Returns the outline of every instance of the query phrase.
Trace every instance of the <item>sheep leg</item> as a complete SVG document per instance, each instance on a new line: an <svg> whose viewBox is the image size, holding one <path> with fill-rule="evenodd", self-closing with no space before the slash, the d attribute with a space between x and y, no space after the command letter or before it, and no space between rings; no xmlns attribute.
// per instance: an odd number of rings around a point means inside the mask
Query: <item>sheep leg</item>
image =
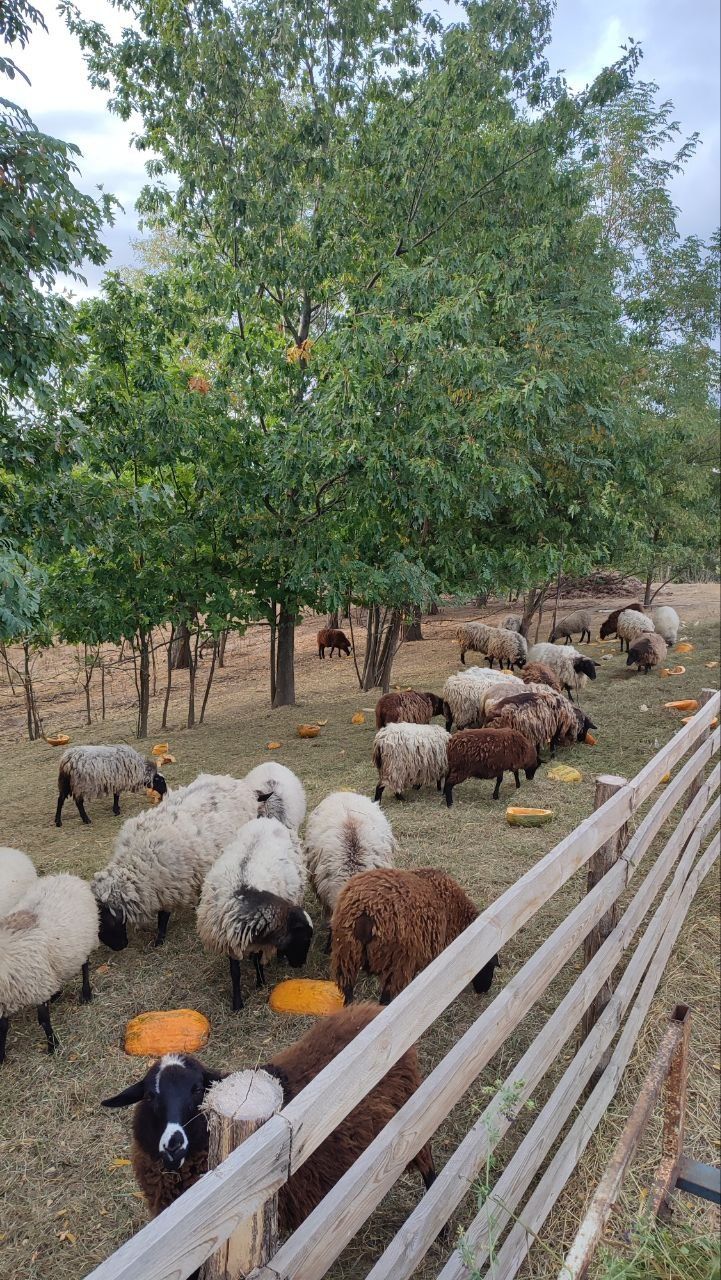
<svg viewBox="0 0 721 1280"><path fill-rule="evenodd" d="M421 789L421 785L422 784L418 783L417 784L413 784L413 791L417 791Z"/></svg>
<svg viewBox="0 0 721 1280"><path fill-rule="evenodd" d="M326 941L324 949L324 955L330 955L332 948L332 929L329 924L327 931Z"/></svg>
<svg viewBox="0 0 721 1280"><path fill-rule="evenodd" d="M229 960L232 990L232 1010L235 1012L240 1010L244 1007L241 993L240 980L240 967L239 962L235 957L231 956Z"/></svg>
<svg viewBox="0 0 721 1280"><path fill-rule="evenodd" d="M5 1051L8 1028L9 1028L9 1017L4 1015L0 1017L0 1065L5 1061Z"/></svg>
<svg viewBox="0 0 721 1280"><path fill-rule="evenodd" d="M385 788L385 784L379 782L376 787L374 795L374 802L379 804L380 807L383 792Z"/></svg>
<svg viewBox="0 0 721 1280"><path fill-rule="evenodd" d="M257 952L253 954L253 959L256 975L256 989L265 986L265 976L263 967L260 956Z"/></svg>
<svg viewBox="0 0 721 1280"><path fill-rule="evenodd" d="M112 811L114 815L119 816L120 814L119 793L115 792L113 794L113 807Z"/></svg>
<svg viewBox="0 0 721 1280"><path fill-rule="evenodd" d="M435 1168L430 1144L426 1143L417 1154L413 1162L420 1173L426 1190L429 1190L435 1181L437 1176Z"/></svg>
<svg viewBox="0 0 721 1280"><path fill-rule="evenodd" d="M450 718L446 718L445 723L446 732L450 734L452 730L453 722L452 715Z"/></svg>
<svg viewBox="0 0 721 1280"><path fill-rule="evenodd" d="M397 801L404 802L405 798L402 792L396 791L395 794L395 798Z"/></svg>
<svg viewBox="0 0 721 1280"><path fill-rule="evenodd" d="M82 795L74 797L76 805L82 821L86 825L90 825L91 821L86 813Z"/></svg>
<svg viewBox="0 0 721 1280"><path fill-rule="evenodd" d="M386 1006L390 1003L392 998L391 994L387 985L384 985L380 993L379 1002L382 1006Z"/></svg>
<svg viewBox="0 0 721 1280"><path fill-rule="evenodd" d="M443 788L443 778L438 778L436 784L436 788L438 792L441 792Z"/></svg>
<svg viewBox="0 0 721 1280"><path fill-rule="evenodd" d="M444 795L446 802L448 808L452 807L453 801L453 784L446 781L444 788Z"/></svg>
<svg viewBox="0 0 721 1280"><path fill-rule="evenodd" d="M519 773L518 769L513 771L515 781L516 789L520 789L521 784L520 782Z"/></svg>
<svg viewBox="0 0 721 1280"><path fill-rule="evenodd" d="M82 966L82 985L81 989L80 1002L84 1004L92 1001L93 995L90 983L89 974L89 962L87 959Z"/></svg>
<svg viewBox="0 0 721 1280"><path fill-rule="evenodd" d="M503 773L496 776L496 784L493 793L492 798L496 801L499 797L500 787L502 783L503 779Z"/></svg>
<svg viewBox="0 0 721 1280"><path fill-rule="evenodd" d="M55 817L55 823L56 827L60 828L62 824L61 817L63 807L65 800L71 795L71 790L68 779L62 774L59 780L59 792Z"/></svg>
<svg viewBox="0 0 721 1280"><path fill-rule="evenodd" d="M170 915L169 911L158 911L157 920L157 933L153 945L156 948L162 946L165 942Z"/></svg>
<svg viewBox="0 0 721 1280"><path fill-rule="evenodd" d="M463 666L464 664L465 666L465 654L466 650L462 648L460 655L460 660Z"/></svg>
<svg viewBox="0 0 721 1280"><path fill-rule="evenodd" d="M48 1043L48 1053L52 1055L59 1046L59 1042L52 1028L51 1024L49 1006L47 1001L37 1006L37 1015L38 1021L44 1032Z"/></svg>

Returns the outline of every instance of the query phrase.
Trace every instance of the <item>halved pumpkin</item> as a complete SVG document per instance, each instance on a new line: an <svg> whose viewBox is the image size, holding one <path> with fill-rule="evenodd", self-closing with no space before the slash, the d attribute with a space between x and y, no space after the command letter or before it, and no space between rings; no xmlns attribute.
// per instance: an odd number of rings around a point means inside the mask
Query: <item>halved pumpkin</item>
<svg viewBox="0 0 721 1280"><path fill-rule="evenodd" d="M718 660L712 660L704 664L707 669L713 669L719 665Z"/></svg>
<svg viewBox="0 0 721 1280"><path fill-rule="evenodd" d="M152 748L152 754L155 756L159 756L163 755L168 752L169 748L169 742L155 744Z"/></svg>
<svg viewBox="0 0 721 1280"><path fill-rule="evenodd" d="M587 732L583 740L582 740L585 745L596 746L597 742L596 738L589 732Z"/></svg>
<svg viewBox="0 0 721 1280"><path fill-rule="evenodd" d="M320 726L316 724L299 724L297 727L297 733L300 738L316 738L320 733Z"/></svg>
<svg viewBox="0 0 721 1280"><path fill-rule="evenodd" d="M677 676L685 674L686 668L680 664L671 668L663 668L660 673L662 677Z"/></svg>
<svg viewBox="0 0 721 1280"><path fill-rule="evenodd" d="M356 725L360 725L365 723L365 715L362 711L358 711L353 715L351 719L351 723Z"/></svg>
<svg viewBox="0 0 721 1280"><path fill-rule="evenodd" d="M548 771L548 778L569 783L581 781L583 778L581 771L571 766L561 764L553 767Z"/></svg>
<svg viewBox="0 0 721 1280"><path fill-rule="evenodd" d="M282 744L276 741L272 741L267 743L267 750L274 750L280 748Z"/></svg>
<svg viewBox="0 0 721 1280"><path fill-rule="evenodd" d="M715 729L719 722L718 717L714 717L709 726L710 729ZM687 724L694 718L693 715L688 715L690 716L682 717L682 723Z"/></svg>
<svg viewBox="0 0 721 1280"><path fill-rule="evenodd" d="M680 699L682 700L670 701L663 704L666 709L672 709L689 712L696 712L699 708L699 702L695 699Z"/></svg>
<svg viewBox="0 0 721 1280"><path fill-rule="evenodd" d="M683 642L675 645L675 652L678 654L684 654L688 653L693 652L695 647L692 643L688 642Z"/></svg>
<svg viewBox="0 0 721 1280"><path fill-rule="evenodd" d="M667 785L670 781L672 776L671 772L666 772L659 781L659 785Z"/></svg>
<svg viewBox="0 0 721 1280"><path fill-rule="evenodd" d="M70 741L70 736L65 734L56 734L51 736L46 736L44 740L50 745L55 746L66 746Z"/></svg>
<svg viewBox="0 0 721 1280"><path fill-rule="evenodd" d="M508 806L506 810L506 820L511 826L532 827L538 827L550 821L554 815L554 811L549 809L542 809Z"/></svg>
<svg viewBox="0 0 721 1280"><path fill-rule="evenodd" d="M146 793L151 804L155 805L159 804L162 798L161 794L152 788L146 788Z"/></svg>
<svg viewBox="0 0 721 1280"><path fill-rule="evenodd" d="M159 1056L166 1053L195 1052L207 1044L210 1034L210 1021L201 1013L191 1009L182 1008L173 1010L148 1012L138 1015L127 1023L125 1034L124 1047L126 1053L139 1056Z"/></svg>
<svg viewBox="0 0 721 1280"><path fill-rule="evenodd" d="M334 982L309 979L289 979L278 984L271 992L269 999L270 1008L277 1013L323 1016L333 1013L344 1007L344 1002L342 994Z"/></svg>

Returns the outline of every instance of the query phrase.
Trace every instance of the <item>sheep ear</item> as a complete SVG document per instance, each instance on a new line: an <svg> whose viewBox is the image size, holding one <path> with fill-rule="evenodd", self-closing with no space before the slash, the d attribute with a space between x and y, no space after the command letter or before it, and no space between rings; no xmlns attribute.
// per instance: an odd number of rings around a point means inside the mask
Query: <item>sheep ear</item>
<svg viewBox="0 0 721 1280"><path fill-rule="evenodd" d="M211 1084L221 1081L226 1077L226 1073L207 1068L204 1068L204 1085L207 1090Z"/></svg>
<svg viewBox="0 0 721 1280"><path fill-rule="evenodd" d="M598 668L600 667L600 663L598 661L594 660L593 661L594 665L597 669Z"/></svg>
<svg viewBox="0 0 721 1280"><path fill-rule="evenodd" d="M139 1102L143 1099L145 1088L145 1077L109 1099L102 1100L101 1105L110 1108L122 1108Z"/></svg>

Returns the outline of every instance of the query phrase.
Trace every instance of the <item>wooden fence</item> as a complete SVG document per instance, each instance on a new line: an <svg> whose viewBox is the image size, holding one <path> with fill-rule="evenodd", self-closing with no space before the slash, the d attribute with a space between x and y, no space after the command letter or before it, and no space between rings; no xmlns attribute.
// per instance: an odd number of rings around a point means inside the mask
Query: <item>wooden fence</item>
<svg viewBox="0 0 721 1280"><path fill-rule="evenodd" d="M150 1224L92 1272L92 1280L183 1280L248 1221L449 1005L474 976L583 865L590 864L589 891L499 993L335 1187L267 1263L253 1272L253 1280L320 1280L417 1153L587 937L595 936L584 968L370 1272L366 1280L403 1280L411 1275L589 1009L578 1050L465 1233L462 1256L456 1248L438 1274L440 1280L463 1280L470 1274L464 1260L472 1257L476 1275L492 1260L492 1280L514 1276L614 1095L694 894L719 855L719 835L707 844L716 820L720 767L707 768L719 751L719 730L710 728L721 704L718 692L705 689L702 708L632 780L598 779L596 810L494 902L476 921L296 1097ZM618 902L677 805L683 812L619 919ZM518 1208L549 1152L601 1069L601 1074L529 1198ZM615 987L611 976L665 885L661 898ZM671 770L688 757L638 822L639 812Z"/></svg>

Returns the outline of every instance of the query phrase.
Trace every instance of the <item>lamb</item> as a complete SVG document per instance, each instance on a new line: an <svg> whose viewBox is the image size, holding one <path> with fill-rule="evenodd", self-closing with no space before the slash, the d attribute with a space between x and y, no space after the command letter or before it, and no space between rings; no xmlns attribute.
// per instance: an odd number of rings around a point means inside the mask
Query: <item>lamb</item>
<svg viewBox="0 0 721 1280"><path fill-rule="evenodd" d="M305 817L306 811L306 797L304 788L300 780L289 768L273 761L259 764L247 774L244 781L259 797L264 797L262 812L264 816L276 818L289 828L295 830L299 829Z"/></svg>
<svg viewBox="0 0 721 1280"><path fill-rule="evenodd" d="M209 1086L224 1076L188 1054L170 1054L153 1063L143 1078L102 1102L103 1107L118 1108L134 1105L132 1156L134 1174L153 1218L207 1172L208 1134L202 1103ZM383 1078L279 1189L278 1197L279 1223L282 1234L295 1231L421 1084L415 1048L410 1049L391 1067ZM280 1051L262 1068L279 1079L286 1104L329 1064L381 1010L377 1004L361 1003L318 1020L300 1040ZM430 1145L425 1143L409 1164L420 1172L427 1189L436 1180Z"/></svg>
<svg viewBox="0 0 721 1280"><path fill-rule="evenodd" d="M473 667L448 677L443 688L443 701L446 731L450 732L454 724L458 728L479 727L482 722L485 698L499 686L512 690L521 691L524 683L510 672L502 672L484 668Z"/></svg>
<svg viewBox="0 0 721 1280"><path fill-rule="evenodd" d="M647 673L665 659L667 654L667 645L662 636L656 633L646 633L632 642L629 648L626 666L636 665L639 673L643 670Z"/></svg>
<svg viewBox="0 0 721 1280"><path fill-rule="evenodd" d="M559 620L558 620L549 637L549 642L556 642L563 637L566 643L570 643L575 633L580 633L580 643L583 643L585 636L591 643L591 631L593 623L593 612L588 609L579 609Z"/></svg>
<svg viewBox="0 0 721 1280"><path fill-rule="evenodd" d="M485 653L485 647L488 634L493 628L481 622L468 622L457 629L456 638L460 647L460 661L465 666L465 655L467 651Z"/></svg>
<svg viewBox="0 0 721 1280"><path fill-rule="evenodd" d="M376 728L379 730L390 723L404 722L408 723L429 724L434 716L444 715L442 698L431 692L419 692L411 689L403 691L384 694L377 702L375 710Z"/></svg>
<svg viewBox="0 0 721 1280"><path fill-rule="evenodd" d="M35 883L37 879L36 869L30 858L20 850L9 847L0 847L0 918L8 914L15 904Z"/></svg>
<svg viewBox="0 0 721 1280"><path fill-rule="evenodd" d="M311 813L306 829L305 850L309 869L316 893L323 906L327 921L331 917L341 891L350 878L363 871L394 865L396 845L390 824L378 806L367 797L351 792L335 792L326 797ZM330 948L331 935L329 930L327 952Z"/></svg>
<svg viewBox="0 0 721 1280"><path fill-rule="evenodd" d="M167 782L159 771L157 760L147 760L132 747L124 745L72 746L61 756L58 779L58 798L54 824L60 829L62 809L66 799L72 794L83 824L90 825L83 801L113 794L113 814L120 815L119 796L122 791L139 791L150 787L163 797L167 792Z"/></svg>
<svg viewBox="0 0 721 1280"><path fill-rule="evenodd" d="M435 784L439 788L446 771L448 735L441 726L397 723L386 726L375 734L372 759L379 776L373 800L380 803L385 786L390 786L398 799L403 799L403 792L410 787L418 790L421 786Z"/></svg>
<svg viewBox="0 0 721 1280"><path fill-rule="evenodd" d="M616 635L618 620L622 612L626 610L631 610L643 614L645 611L643 605L637 602L632 602L615 609L600 626L600 639L603 640L609 637Z"/></svg>
<svg viewBox="0 0 721 1280"><path fill-rule="evenodd" d="M38 1022L45 1032L49 1053L53 1053L58 1043L50 1021L49 1001L78 970L82 971L81 1003L92 1000L88 958L98 943L98 908L88 883L75 875L61 874L37 879L15 903L10 913L0 919L0 1064L5 1060L5 1048L10 1016L31 1005L36 1006Z"/></svg>
<svg viewBox="0 0 721 1280"><path fill-rule="evenodd" d="M489 728L459 731L449 740L448 753L448 768L445 780L444 791L447 807L451 808L453 801L453 787L471 778L486 779L496 778L493 800L498 799L504 771L513 771L517 790L520 786L519 771L523 769L528 780L532 780L538 767L536 749L526 736L513 729L507 728Z"/></svg>
<svg viewBox="0 0 721 1280"><path fill-rule="evenodd" d="M543 692L526 692L494 702L487 710L486 721L488 727L515 729L535 745L537 753L537 764L540 764L540 751L542 746L550 743L551 755L555 756L557 746L582 741L589 730L596 727L588 716L561 694L546 688Z"/></svg>
<svg viewBox="0 0 721 1280"><path fill-rule="evenodd" d="M558 692L562 692L562 685L554 671L547 664L539 662L528 662L519 673L519 678L526 684L532 683L546 686Z"/></svg>
<svg viewBox="0 0 721 1280"><path fill-rule="evenodd" d="M498 660L499 667L503 667L506 662L510 671L515 664L521 669L527 660L528 652L527 640L519 633L513 632L499 628L491 628L487 637L485 647L485 652L489 660L489 664L492 669L494 660Z"/></svg>
<svg viewBox="0 0 721 1280"><path fill-rule="evenodd" d="M680 619L675 609L669 606L660 606L651 610L651 616L656 632L661 635L667 646L673 647L677 642L680 625Z"/></svg>
<svg viewBox="0 0 721 1280"><path fill-rule="evenodd" d="M562 686L573 700L573 690L578 693L588 680L595 680L599 663L582 655L573 646L561 646L546 642L535 644L529 651L529 661L541 663L550 667L556 674Z"/></svg>
<svg viewBox="0 0 721 1280"><path fill-rule="evenodd" d="M325 648L329 646L330 652L329 656L332 658L334 649L338 649L339 657L342 651L346 656L350 656L351 652L351 645L346 635L342 630L334 628L323 628L317 633L318 654L319 658L323 659L325 655Z"/></svg>
<svg viewBox="0 0 721 1280"><path fill-rule="evenodd" d="M630 610L625 610L620 614L617 624L617 635L620 641L620 648L623 652L624 641L628 652L630 643L645 633L651 633L655 630L653 620L646 615Z"/></svg>
<svg viewBox="0 0 721 1280"><path fill-rule="evenodd" d="M189 785L172 791L160 807L146 811L126 821L117 836L111 861L92 880L91 885L100 909L100 941L115 951L128 946L127 926L142 926L157 915L157 932L154 945L160 946L164 943L171 911L197 905L205 875L244 823L258 816L259 798L246 782L231 777L204 774Z"/></svg>
<svg viewBox="0 0 721 1280"><path fill-rule="evenodd" d="M355 986L361 970L379 978L381 988L380 1003L387 1004L398 994L477 918L478 910L459 884L443 870L426 867L412 870L378 869L361 873L350 880L341 893L332 917L332 974L348 1005L352 1002ZM486 993L490 988L499 957L493 956L474 978L472 984L476 993Z"/></svg>
<svg viewBox="0 0 721 1280"><path fill-rule="evenodd" d="M277 953L285 957L293 969L305 964L313 933L312 919L302 908L307 879L307 871L298 836L275 818L259 817L246 823L206 874L197 911L197 931L207 950L229 956L232 990L232 1008L234 1012L243 1008L240 984L240 961L250 954L255 966L257 988L265 985L264 964Z"/></svg>
<svg viewBox="0 0 721 1280"><path fill-rule="evenodd" d="M503 629L523 634L523 619L522 615L512 614L507 616L502 625Z"/></svg>

